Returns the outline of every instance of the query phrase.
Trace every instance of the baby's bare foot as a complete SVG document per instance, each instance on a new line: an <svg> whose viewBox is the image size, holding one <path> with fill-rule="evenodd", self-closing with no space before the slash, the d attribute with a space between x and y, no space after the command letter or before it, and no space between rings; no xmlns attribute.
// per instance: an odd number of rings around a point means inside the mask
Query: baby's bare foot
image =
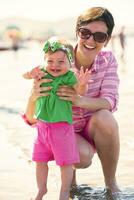
<svg viewBox="0 0 134 200"><path fill-rule="evenodd" d="M44 191L40 191L38 192L36 197L34 198L29 199L31 200L42 200L43 196L47 193L47 189L42 190Z"/></svg>

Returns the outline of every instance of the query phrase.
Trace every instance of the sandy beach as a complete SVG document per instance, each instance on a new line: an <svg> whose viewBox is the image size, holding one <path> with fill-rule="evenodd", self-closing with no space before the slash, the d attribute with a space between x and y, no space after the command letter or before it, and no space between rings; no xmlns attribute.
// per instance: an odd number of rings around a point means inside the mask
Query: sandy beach
<svg viewBox="0 0 134 200"><path fill-rule="evenodd" d="M35 134L35 130L26 125L21 118L20 114L25 108L26 101L31 87L32 82L30 81L23 80L22 73L31 68L43 62L42 53L39 44L29 44L29 48L20 50L16 53L10 51L0 52L0 71L1 69L0 78L0 92L1 96L0 101L0 159L1 157L0 166L0 200L30 200L31 197L35 195L36 191L35 170L34 162L31 162L31 156L32 144ZM125 64L119 59L120 51L118 43L116 49L116 55L119 62L120 90L120 97L119 108L115 115L115 116L118 121L120 129L120 137L121 147L120 156L117 173L118 184L122 189L128 187L134 188L134 172L133 168L134 164L134 142L133 138L134 134L134 80L133 76L134 72L134 67L133 52L134 46L133 37L127 40L126 57ZM96 154L93 159L93 163L90 168L83 170L78 170L78 183L85 183L91 185L91 187L104 187L103 177L100 162ZM48 193L44 199L47 200L53 200L58 199L58 193L60 185L60 176L59 169L55 164L55 162L50 162L50 171L48 181Z"/></svg>

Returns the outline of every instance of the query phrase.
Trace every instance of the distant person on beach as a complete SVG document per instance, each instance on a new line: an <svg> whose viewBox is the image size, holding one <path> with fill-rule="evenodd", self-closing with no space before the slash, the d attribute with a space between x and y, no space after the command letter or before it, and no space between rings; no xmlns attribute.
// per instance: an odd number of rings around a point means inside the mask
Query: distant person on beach
<svg viewBox="0 0 134 200"><path fill-rule="evenodd" d="M16 39L15 41L15 38L12 42L12 46L11 49L16 52L17 50L18 52L19 46L20 41Z"/></svg>
<svg viewBox="0 0 134 200"><path fill-rule="evenodd" d="M121 49L121 56L120 57L122 61L125 61L125 41L126 43L125 38L126 38L125 34L124 30L125 32L125 26L122 26L119 34L119 38Z"/></svg>
<svg viewBox="0 0 134 200"><path fill-rule="evenodd" d="M60 87L57 93L61 99L65 100L72 101L73 105L73 124L76 135L80 158L80 163L75 164L74 174L72 184L72 190L77 191L76 172L78 168L86 168L91 165L94 152L96 152L101 162L106 187L110 189L113 194L120 191L116 182L116 172L119 156L119 152L120 146L118 125L112 113L117 110L118 100L119 97L118 92L119 80L117 72L118 64L112 52L105 49L111 37L114 26L114 18L107 8L99 7L92 7L83 12L77 19L76 26L76 31L77 41L74 53L75 59L74 68L79 74L82 65L84 70L89 69L91 73L90 79L94 81L89 84L86 94L83 96L78 95L75 90L69 87L65 86ZM37 98L43 95L49 95L50 87L42 88L40 86L43 82L47 82L50 80L44 79L34 82L33 91L29 99L25 117L26 115L28 121L31 121L35 105L32 99L36 97ZM43 91L47 92L44 94L41 92ZM89 176L89 182L92 180Z"/></svg>
<svg viewBox="0 0 134 200"><path fill-rule="evenodd" d="M116 36L114 35L112 35L110 41L111 45L111 49L114 54L115 52L115 42Z"/></svg>
<svg viewBox="0 0 134 200"><path fill-rule="evenodd" d="M73 177L73 165L80 162L79 157L79 153L76 141L74 130L72 123L72 102L63 100L58 97L56 93L58 88L63 85L66 85L73 88L79 95L83 95L86 93L90 75L90 71L88 69L84 72L83 68L81 68L80 73L77 79L75 75L71 69L73 60L73 47L65 40L56 37L52 37L46 41L43 47L45 64L41 68L41 66L35 68L28 72L23 75L25 79L35 79L35 81L42 80L42 78L49 79L53 82L42 83L41 87L51 87L50 95L42 96L36 100L35 115L35 119L31 119L36 121L37 132L38 134L34 144L33 155L32 157L33 161L36 161L36 172L38 188L38 192L35 200L42 200L43 196L47 191L48 161L55 160L56 164L60 166L61 174L61 188L59 200L69 200L69 193Z"/></svg>

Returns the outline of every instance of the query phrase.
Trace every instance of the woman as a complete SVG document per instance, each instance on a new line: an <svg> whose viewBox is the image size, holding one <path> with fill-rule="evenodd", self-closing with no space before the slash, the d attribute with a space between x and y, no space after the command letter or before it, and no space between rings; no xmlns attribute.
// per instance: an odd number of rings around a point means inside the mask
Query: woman
<svg viewBox="0 0 134 200"><path fill-rule="evenodd" d="M118 187L116 183L116 179L115 175L119 156L119 140L118 127L117 123L112 114L117 108L118 98L118 87L119 81L117 73L117 62L111 51L102 50L104 46L105 47L109 41L114 27L114 20L112 15L107 9L100 7L94 7L89 9L84 12L78 17L76 25L76 29L77 43L75 49L75 58L74 69L78 74L82 65L84 69L89 69L91 72L91 76L92 82L90 82L87 94L84 96L78 96L72 89L67 87L60 87L57 93L59 97L65 100L69 100L73 102L74 106L73 111L74 117L74 127L78 144L80 156L80 163L75 166L77 168L85 168L91 165L92 158L95 151L96 151L100 159L103 171L105 184L113 193L119 191ZM26 112L26 117L31 123L35 123L35 119L33 119L34 108L36 99L41 96L49 95L49 91L52 88L46 87L44 88L40 86L42 82L47 82L52 80L43 79L35 83L34 88L34 92L31 96L29 100ZM75 175L75 170L74 172L74 178L72 184L76 184ZM48 91L48 92L42 93L42 91Z"/></svg>

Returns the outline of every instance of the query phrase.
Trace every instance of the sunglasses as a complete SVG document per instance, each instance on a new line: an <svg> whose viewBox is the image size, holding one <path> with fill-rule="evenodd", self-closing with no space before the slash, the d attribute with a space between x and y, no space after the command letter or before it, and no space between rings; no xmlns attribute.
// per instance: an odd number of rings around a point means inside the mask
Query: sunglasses
<svg viewBox="0 0 134 200"><path fill-rule="evenodd" d="M96 32L92 33L89 29L83 28L79 28L78 32L78 36L82 39L89 39L92 35L94 39L94 40L99 43L104 43L108 37L108 34L103 32Z"/></svg>

